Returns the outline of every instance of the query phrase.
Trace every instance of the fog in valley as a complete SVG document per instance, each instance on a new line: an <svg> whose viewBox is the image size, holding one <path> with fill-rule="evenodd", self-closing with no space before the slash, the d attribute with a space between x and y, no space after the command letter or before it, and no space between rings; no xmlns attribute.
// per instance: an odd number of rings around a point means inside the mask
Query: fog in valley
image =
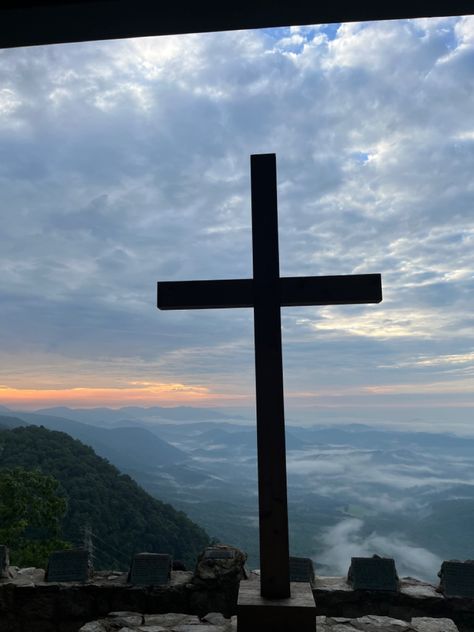
<svg viewBox="0 0 474 632"><path fill-rule="evenodd" d="M474 438L451 434L381 429L362 424L287 426L287 460L291 554L312 557L319 575L346 575L351 556L370 556L374 554L394 557L400 576L412 576L434 582L443 559L467 559L472 557L471 527L474 516ZM158 407L147 409L137 408L77 410L58 408L29 413L14 411L14 415L24 421L67 432L92 447L124 472L128 473L153 495L184 511L219 541L235 545L248 552L250 568L258 568L258 524L255 426L250 419L234 419L216 410L185 408L166 409Z"/></svg>

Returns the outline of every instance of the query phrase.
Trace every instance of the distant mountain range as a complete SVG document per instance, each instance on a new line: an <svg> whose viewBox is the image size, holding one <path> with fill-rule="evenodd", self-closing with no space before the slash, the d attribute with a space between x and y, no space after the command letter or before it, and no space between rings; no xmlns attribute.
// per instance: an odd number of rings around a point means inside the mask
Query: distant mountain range
<svg viewBox="0 0 474 632"><path fill-rule="evenodd" d="M185 453L161 439L146 428L136 427L103 428L61 417L43 414L23 412L16 412L17 417L21 420L17 425L26 423L44 427L53 430L62 431L92 447L97 454L108 460L122 470L127 472L137 469L146 469L185 461L189 459ZM10 424L6 427L14 427L13 417L0 415L0 424Z"/></svg>
<svg viewBox="0 0 474 632"><path fill-rule="evenodd" d="M314 557L322 573L346 573L345 562L350 556L375 553L398 556L401 573L434 580L442 558L472 559L471 527L474 512L474 438L442 433L394 430L361 424L331 426L287 426L286 435L291 550L293 554ZM184 421L184 407L174 413L181 421L152 417L161 408L145 409L130 407L135 419L122 420L123 410L65 411L78 419L74 420L56 415L65 408L55 409L55 414L0 411L0 425L13 426L12 416L20 417L19 423L33 423L64 431L83 440L142 485L148 492L182 510L207 530L211 537L239 546L248 552L250 566L258 567L258 529L256 428L215 411L216 419L201 419L202 409L195 410L196 419ZM91 414L96 415L97 423L93 426Z"/></svg>
<svg viewBox="0 0 474 632"><path fill-rule="evenodd" d="M3 409L6 407L0 407L0 429L9 429L14 428L20 426L26 426L28 423L22 420L17 417L12 416L3 414Z"/></svg>
<svg viewBox="0 0 474 632"><path fill-rule="evenodd" d="M236 416L229 416L214 409L182 406L174 407L162 407L158 406L148 407L139 407L129 406L116 409L102 407L98 408L76 409L65 407L58 407L39 409L34 412L44 415L66 418L86 423L90 423L98 425L108 425L130 421L147 421L151 422L162 421L185 422L201 421L238 420L243 418Z"/></svg>

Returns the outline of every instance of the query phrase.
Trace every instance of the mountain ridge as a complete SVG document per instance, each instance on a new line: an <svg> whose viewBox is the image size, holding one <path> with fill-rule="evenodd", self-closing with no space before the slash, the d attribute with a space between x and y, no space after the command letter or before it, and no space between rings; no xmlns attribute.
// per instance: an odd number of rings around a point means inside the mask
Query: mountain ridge
<svg viewBox="0 0 474 632"><path fill-rule="evenodd" d="M101 456L107 459L121 469L127 471L142 467L147 460L155 464L170 464L188 460L188 455L147 429L140 427L103 428L64 418L32 413L18 412L18 418L27 423L66 433L90 446ZM3 417L0 413L0 425Z"/></svg>
<svg viewBox="0 0 474 632"><path fill-rule="evenodd" d="M177 559L182 559L189 565L193 564L197 555L209 542L209 537L203 529L193 522L182 512L150 495L128 476L99 456L89 447L65 433L32 425L8 430L0 430L0 468L21 467L28 469L38 469L58 480L68 500L68 508L64 521L64 538L74 543L81 539L81 529L88 525L101 543L95 551L97 567L111 568L110 562L113 557L120 568L126 570L132 554L143 551L170 553Z"/></svg>
<svg viewBox="0 0 474 632"><path fill-rule="evenodd" d="M183 421L207 421L227 419L243 419L239 416L230 416L220 411L210 408L202 408L187 406L166 407L158 406L145 407L133 406L126 406L115 409L106 407L86 408L55 407L36 409L34 413L64 417L83 422L90 420L108 422L120 421L124 418L141 420L146 419L159 419L178 422Z"/></svg>

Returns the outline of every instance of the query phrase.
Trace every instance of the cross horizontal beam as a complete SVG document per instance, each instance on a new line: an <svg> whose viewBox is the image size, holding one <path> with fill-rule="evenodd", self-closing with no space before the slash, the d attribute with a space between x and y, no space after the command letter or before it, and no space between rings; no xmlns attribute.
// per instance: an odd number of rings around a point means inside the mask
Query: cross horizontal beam
<svg viewBox="0 0 474 632"><path fill-rule="evenodd" d="M321 276L313 277L283 277L279 278L280 296L280 306L297 306L378 303L382 300L381 274L356 275ZM235 279L231 280L216 280L169 282L158 282L157 287L157 307L162 310L254 307L255 303L254 290L254 281L250 279Z"/></svg>

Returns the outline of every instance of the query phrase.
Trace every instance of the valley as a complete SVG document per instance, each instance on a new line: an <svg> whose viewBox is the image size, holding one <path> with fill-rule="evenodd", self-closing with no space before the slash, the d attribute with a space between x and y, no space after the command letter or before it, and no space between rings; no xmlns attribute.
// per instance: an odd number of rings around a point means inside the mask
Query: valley
<svg viewBox="0 0 474 632"><path fill-rule="evenodd" d="M474 439L447 434L380 429L362 424L332 426L287 426L287 458L291 554L313 557L319 574L346 574L351 555L386 555L395 557L399 573L433 581L443 559L467 559L472 557L471 527L474 517ZM152 495L184 512L217 540L241 547L249 554L249 567L258 567L258 523L255 427L242 420L220 416L215 410L165 411L136 408L132 410L80 411L53 409L29 413L2 411L5 419L14 417L22 421L65 432L85 443L133 478Z"/></svg>

